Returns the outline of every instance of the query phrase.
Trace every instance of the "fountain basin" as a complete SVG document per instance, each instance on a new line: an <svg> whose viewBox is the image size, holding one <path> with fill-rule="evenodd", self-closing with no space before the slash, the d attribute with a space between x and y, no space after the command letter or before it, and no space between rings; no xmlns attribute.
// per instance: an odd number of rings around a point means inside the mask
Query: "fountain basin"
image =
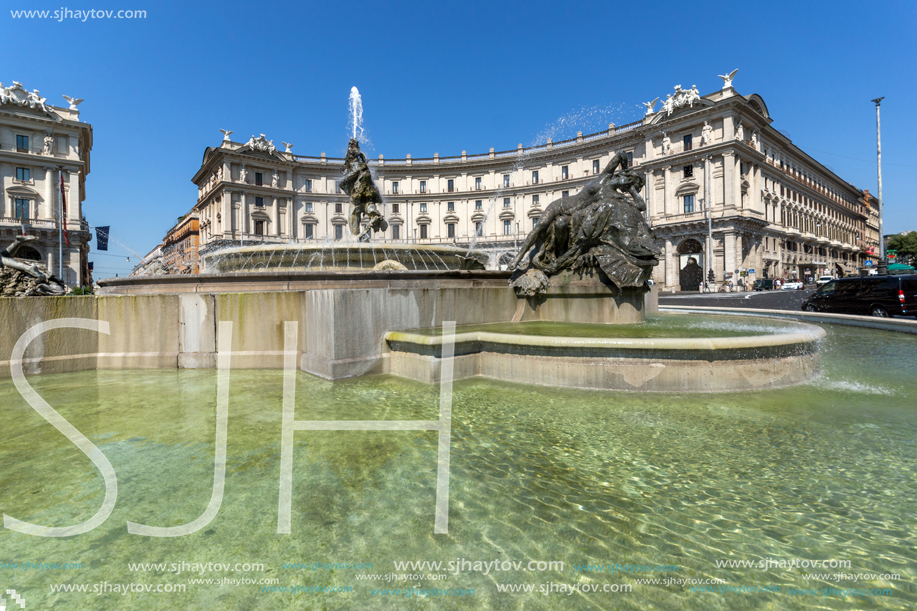
<svg viewBox="0 0 917 611"><path fill-rule="evenodd" d="M758 334L734 334L729 337L634 337L634 328L640 325L563 325L564 336L545 335L545 324L522 323L517 325L492 325L493 331L482 330L483 325L456 330L453 379L481 376L518 383L590 389L671 392L716 392L780 387L801 383L815 376L819 370L818 343L826 334L820 327L800 323L776 327L773 332ZM428 383L438 383L441 377L443 337L430 330L385 333L385 341L390 352L389 371L393 374ZM527 334L527 324L536 332ZM667 314L652 319L665 320Z"/></svg>
<svg viewBox="0 0 917 611"><path fill-rule="evenodd" d="M452 246L373 242L334 242L330 243L315 242L290 244L274 243L225 247L202 255L202 268L209 273L300 271L316 271L320 272L389 270L436 271L468 269L469 262L479 262L481 270L487 258L478 259L466 249Z"/></svg>

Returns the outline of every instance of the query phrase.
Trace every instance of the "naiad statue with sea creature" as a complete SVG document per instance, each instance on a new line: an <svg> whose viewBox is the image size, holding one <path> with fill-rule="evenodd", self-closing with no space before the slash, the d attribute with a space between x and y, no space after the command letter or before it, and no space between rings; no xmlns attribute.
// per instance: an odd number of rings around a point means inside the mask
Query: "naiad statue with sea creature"
<svg viewBox="0 0 917 611"><path fill-rule="evenodd" d="M510 266L517 270L510 283L521 295L532 296L544 293L550 284L549 277L567 270L599 268L618 289L633 288L646 288L661 251L643 215L646 205L639 192L644 186L644 178L628 170L627 156L617 154L599 176L588 184L577 194L556 200L547 207L533 231L529 234ZM528 264L519 269L527 256Z"/></svg>
<svg viewBox="0 0 917 611"><path fill-rule="evenodd" d="M386 231L388 225L377 206L382 203L382 198L378 189L375 185L365 157L360 150L359 142L353 137L349 143L347 152L342 170L343 178L340 183L340 188L351 197L351 207L349 225L352 234L359 237L359 241L368 241L370 237L370 231L381 232ZM368 217L369 222L365 231L360 227L363 215Z"/></svg>
<svg viewBox="0 0 917 611"><path fill-rule="evenodd" d="M66 294L66 285L49 272L45 266L35 261L16 257L17 251L25 245L38 239L34 236L18 236L11 245L0 251L0 297L50 296L58 296Z"/></svg>

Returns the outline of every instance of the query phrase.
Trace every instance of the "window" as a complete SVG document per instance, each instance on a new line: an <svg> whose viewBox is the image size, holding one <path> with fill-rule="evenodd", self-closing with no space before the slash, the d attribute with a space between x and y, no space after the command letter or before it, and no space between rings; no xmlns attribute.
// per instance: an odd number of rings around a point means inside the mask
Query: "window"
<svg viewBox="0 0 917 611"><path fill-rule="evenodd" d="M420 226L420 238L423 239L427 239L428 237L428 225L424 224Z"/></svg>
<svg viewBox="0 0 917 611"><path fill-rule="evenodd" d="M256 220L254 230L255 235L262 236L264 235L264 221Z"/></svg>
<svg viewBox="0 0 917 611"><path fill-rule="evenodd" d="M689 134L683 137L684 147L683 151L688 151L692 150L693 135Z"/></svg>
<svg viewBox="0 0 917 611"><path fill-rule="evenodd" d="M396 214L400 213L400 204L396 203L392 203L392 211L395 215Z"/></svg>
<svg viewBox="0 0 917 611"><path fill-rule="evenodd" d="M475 189L477 190L481 190L482 188L482 178L480 177L476 177L475 180Z"/></svg>
<svg viewBox="0 0 917 611"><path fill-rule="evenodd" d="M694 194L690 195L684 195L684 213L688 214L694 212Z"/></svg>
<svg viewBox="0 0 917 611"><path fill-rule="evenodd" d="M447 182L447 191L451 193L452 192L454 191L454 180L452 179L448 179Z"/></svg>
<svg viewBox="0 0 917 611"><path fill-rule="evenodd" d="M22 168L16 167L16 180L21 181L30 181L30 168Z"/></svg>
<svg viewBox="0 0 917 611"><path fill-rule="evenodd" d="M482 210L482 200L476 200L475 203L475 210Z"/></svg>
<svg viewBox="0 0 917 611"><path fill-rule="evenodd" d="M306 224L305 227L305 239L314 239L314 224Z"/></svg>
<svg viewBox="0 0 917 611"><path fill-rule="evenodd" d="M540 201L540 198L538 194L536 194L532 196L532 205L534 206L538 206Z"/></svg>
<svg viewBox="0 0 917 611"><path fill-rule="evenodd" d="M482 222L476 222L475 224L476 230L475 228L476 234L476 235L481 236L483 231L483 226Z"/></svg>
<svg viewBox="0 0 917 611"><path fill-rule="evenodd" d="M339 182L335 181L335 192L339 194L342 193Z"/></svg>
<svg viewBox="0 0 917 611"><path fill-rule="evenodd" d="M427 211L427 203L423 202L421 203L420 204L420 212L422 213L426 213Z"/></svg>
<svg viewBox="0 0 917 611"><path fill-rule="evenodd" d="M304 211L309 213L313 212L313 203L311 202L307 202L303 205L305 206L305 210Z"/></svg>
<svg viewBox="0 0 917 611"><path fill-rule="evenodd" d="M16 218L24 221L29 219L30 200L26 199L15 199L15 216Z"/></svg>
<svg viewBox="0 0 917 611"><path fill-rule="evenodd" d="M398 225L392 225L392 237L395 241L396 240L400 239L400 226Z"/></svg>
<svg viewBox="0 0 917 611"><path fill-rule="evenodd" d="M264 203L263 202L263 198L261 197L256 197L255 200L255 205L258 207L263 207Z"/></svg>
<svg viewBox="0 0 917 611"><path fill-rule="evenodd" d="M561 171L561 176L562 180L566 180L570 177L569 176L568 166L562 166Z"/></svg>
<svg viewBox="0 0 917 611"><path fill-rule="evenodd" d="M511 207L511 198L507 198L509 197L503 199L503 206L504 208L508 208Z"/></svg>
<svg viewBox="0 0 917 611"><path fill-rule="evenodd" d="M451 238L455 238L455 225L454 223L450 223L448 224L447 225L447 237Z"/></svg>
<svg viewBox="0 0 917 611"><path fill-rule="evenodd" d="M337 215L342 213L342 203L335 203L334 206L334 211Z"/></svg>
<svg viewBox="0 0 917 611"><path fill-rule="evenodd" d="M338 224L334 226L334 239L337 240L341 240L343 237L343 225Z"/></svg>
<svg viewBox="0 0 917 611"><path fill-rule="evenodd" d="M630 151L625 153L628 165L628 169L629 168L633 166L633 151Z"/></svg>
<svg viewBox="0 0 917 611"><path fill-rule="evenodd" d="M540 219L540 217L533 217L532 220L532 225L533 229L535 229Z"/></svg>
<svg viewBox="0 0 917 611"><path fill-rule="evenodd" d="M427 181L424 180L420 181L420 193L426 193L426 182Z"/></svg>
<svg viewBox="0 0 917 611"><path fill-rule="evenodd" d="M687 165L683 167L683 174L684 178L689 178L693 177L693 166L691 165Z"/></svg>
<svg viewBox="0 0 917 611"><path fill-rule="evenodd" d="M511 220L507 219L503 221L503 233L506 237L507 236L511 235L512 231L511 226Z"/></svg>
<svg viewBox="0 0 917 611"><path fill-rule="evenodd" d="M454 212L455 207L453 202L449 201L451 202L447 202L447 212Z"/></svg>
<svg viewBox="0 0 917 611"><path fill-rule="evenodd" d="M399 182L395 181L396 182L392 182L392 193L394 194L398 194L399 192Z"/></svg>
<svg viewBox="0 0 917 611"><path fill-rule="evenodd" d="M255 186L259 186L263 185L263 177L262 173L256 171L255 176Z"/></svg>
<svg viewBox="0 0 917 611"><path fill-rule="evenodd" d="M593 160L593 164L592 166L593 170L593 174L598 174L600 171L600 160Z"/></svg>
<svg viewBox="0 0 917 611"><path fill-rule="evenodd" d="M29 136L17 135L16 138L16 147L18 152L29 152Z"/></svg>
<svg viewBox="0 0 917 611"><path fill-rule="evenodd" d="M532 172L532 184L538 184L539 180L539 173L537 170L533 171Z"/></svg>
<svg viewBox="0 0 917 611"><path fill-rule="evenodd" d="M305 191L308 192L312 192L312 180L310 179L306 179L305 182Z"/></svg>
<svg viewBox="0 0 917 611"><path fill-rule="evenodd" d="M565 190L563 191L562 192L562 197L564 197L564 198L569 196L569 190Z"/></svg>
<svg viewBox="0 0 917 611"><path fill-rule="evenodd" d="M506 174L504 175L503 176L503 184L504 188L508 188L510 185L510 175Z"/></svg>

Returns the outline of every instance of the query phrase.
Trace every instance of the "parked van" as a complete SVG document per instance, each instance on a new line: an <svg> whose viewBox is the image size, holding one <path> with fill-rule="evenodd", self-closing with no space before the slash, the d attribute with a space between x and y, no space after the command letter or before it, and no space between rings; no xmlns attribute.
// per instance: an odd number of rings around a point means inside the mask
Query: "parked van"
<svg viewBox="0 0 917 611"><path fill-rule="evenodd" d="M803 301L801 309L812 312L823 312L844 313L885 317L896 315L917 316L917 275L901 275L899 276L876 276L841 278L829 282L823 285L813 294Z"/></svg>

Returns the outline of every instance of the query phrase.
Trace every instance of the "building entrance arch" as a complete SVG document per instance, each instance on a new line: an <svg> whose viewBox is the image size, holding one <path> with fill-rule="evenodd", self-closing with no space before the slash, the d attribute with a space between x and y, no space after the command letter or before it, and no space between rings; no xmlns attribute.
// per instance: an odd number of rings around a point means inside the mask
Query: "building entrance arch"
<svg viewBox="0 0 917 611"><path fill-rule="evenodd" d="M697 239L689 238L684 240L678 245L677 250L679 258L679 280L680 290L685 291L700 291L700 285L704 282L703 250L703 246Z"/></svg>

